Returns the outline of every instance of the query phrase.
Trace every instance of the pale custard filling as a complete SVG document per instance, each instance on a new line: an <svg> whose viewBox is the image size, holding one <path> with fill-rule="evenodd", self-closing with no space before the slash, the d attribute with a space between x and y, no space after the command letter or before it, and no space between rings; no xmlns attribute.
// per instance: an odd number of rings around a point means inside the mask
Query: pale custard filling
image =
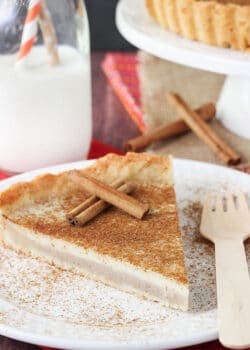
<svg viewBox="0 0 250 350"><path fill-rule="evenodd" d="M73 244L57 239L50 238L33 232L28 229L23 228L7 219L3 218L3 226L2 237L4 242L10 247L32 255L32 257L39 258L47 262L53 263L62 268L69 269L96 280L106 282L113 286L119 286L120 289L131 292L140 296L146 295L150 299L158 301L164 304L184 310L188 310L188 290L184 287L174 281L162 277L153 272L140 270L129 264L120 262L107 256L102 256L90 249L86 250Z"/></svg>

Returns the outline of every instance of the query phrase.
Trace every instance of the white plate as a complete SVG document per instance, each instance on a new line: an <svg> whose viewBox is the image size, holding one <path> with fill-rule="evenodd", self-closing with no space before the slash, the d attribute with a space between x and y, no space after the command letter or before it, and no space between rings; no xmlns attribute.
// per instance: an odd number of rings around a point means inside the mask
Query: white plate
<svg viewBox="0 0 250 350"><path fill-rule="evenodd" d="M7 249L0 246L0 334L27 342L59 348L76 349L134 349L161 349L181 347L217 339L216 320L213 256L213 247L207 243L199 240L199 236L194 231L197 213L191 207L196 208L204 193L207 188L222 188L239 186L250 194L250 179L249 175L222 167L204 163L177 159L174 164L177 199L180 216L180 222L185 243L186 256L191 284L192 294L199 308L195 311L185 313L172 310L149 301L142 300L104 285L64 271L60 271L53 267L30 258L21 256ZM0 190L5 189L15 182L30 180L36 175L48 172L56 173L73 168L80 168L89 165L91 161L62 165L20 175L0 182ZM192 249L188 246L192 241ZM250 244L247 249L250 253ZM208 307L210 301L212 306Z"/></svg>
<svg viewBox="0 0 250 350"><path fill-rule="evenodd" d="M218 73L240 75L250 77L250 66L249 53L235 50L222 48L187 39L160 27L147 13L144 0L120 0L116 12L116 24L121 34L131 43L137 47L163 59L165 59L188 66Z"/></svg>

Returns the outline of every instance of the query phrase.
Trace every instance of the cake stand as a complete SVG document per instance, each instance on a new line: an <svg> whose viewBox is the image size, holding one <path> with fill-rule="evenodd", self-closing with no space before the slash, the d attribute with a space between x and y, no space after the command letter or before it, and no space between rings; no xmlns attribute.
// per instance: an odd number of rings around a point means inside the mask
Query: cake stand
<svg viewBox="0 0 250 350"><path fill-rule="evenodd" d="M117 7L116 16L116 24L121 34L131 43L135 46L147 52L164 59L195 68L227 75L226 79L217 104L217 116L225 127L240 136L250 139L250 53L227 49L211 46L187 39L163 29L153 21L148 14L145 7L144 0L120 0Z"/></svg>

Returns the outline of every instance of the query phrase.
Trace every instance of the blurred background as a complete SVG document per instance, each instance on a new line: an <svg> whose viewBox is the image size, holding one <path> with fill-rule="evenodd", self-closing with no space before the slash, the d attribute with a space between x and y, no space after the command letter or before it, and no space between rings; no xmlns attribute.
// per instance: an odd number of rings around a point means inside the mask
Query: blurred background
<svg viewBox="0 0 250 350"><path fill-rule="evenodd" d="M87 8L89 19L91 35L91 46L93 50L107 50L132 51L136 49L126 41L119 33L115 25L115 11L118 0L84 0Z"/></svg>
<svg viewBox="0 0 250 350"><path fill-rule="evenodd" d="M107 50L132 51L136 49L126 41L119 33L115 25L115 11L118 0L85 0L89 19L91 36L91 46L92 50ZM14 52L18 49L16 37L21 37L24 19L26 14L21 4L28 3L28 0L0 0L0 51L6 53ZM54 14L61 8L64 9L63 16L69 16L72 12L72 0L54 0L48 4ZM68 35L70 35L70 27L67 28ZM67 18L65 18L65 23L67 22ZM60 19L62 16L60 13Z"/></svg>

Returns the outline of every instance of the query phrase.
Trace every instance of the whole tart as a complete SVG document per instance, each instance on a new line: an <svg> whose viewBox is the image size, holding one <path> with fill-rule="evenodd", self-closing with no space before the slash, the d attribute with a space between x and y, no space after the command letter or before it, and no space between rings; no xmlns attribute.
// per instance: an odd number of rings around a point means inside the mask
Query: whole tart
<svg viewBox="0 0 250 350"><path fill-rule="evenodd" d="M164 28L179 34L187 38L200 41L212 45L241 50L249 50L250 46L250 0L174 0L145 0L147 8L150 14L155 20L159 24Z"/></svg>

